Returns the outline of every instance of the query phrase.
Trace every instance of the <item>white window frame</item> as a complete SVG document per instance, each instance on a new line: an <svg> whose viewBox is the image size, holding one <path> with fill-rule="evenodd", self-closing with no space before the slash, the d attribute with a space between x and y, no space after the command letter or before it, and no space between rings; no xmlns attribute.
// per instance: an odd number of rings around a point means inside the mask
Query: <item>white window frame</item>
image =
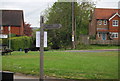
<svg viewBox="0 0 120 81"><path fill-rule="evenodd" d="M107 20L104 20L104 25L107 25Z"/></svg>
<svg viewBox="0 0 120 81"><path fill-rule="evenodd" d="M112 22L112 26L118 27L119 23L119 21L117 20L113 20Z"/></svg>
<svg viewBox="0 0 120 81"><path fill-rule="evenodd" d="M98 25L102 25L102 20L98 20Z"/></svg>
<svg viewBox="0 0 120 81"><path fill-rule="evenodd" d="M112 33L113 38L118 38L118 33Z"/></svg>
<svg viewBox="0 0 120 81"><path fill-rule="evenodd" d="M101 33L99 32L98 34L98 38L100 38L101 37Z"/></svg>

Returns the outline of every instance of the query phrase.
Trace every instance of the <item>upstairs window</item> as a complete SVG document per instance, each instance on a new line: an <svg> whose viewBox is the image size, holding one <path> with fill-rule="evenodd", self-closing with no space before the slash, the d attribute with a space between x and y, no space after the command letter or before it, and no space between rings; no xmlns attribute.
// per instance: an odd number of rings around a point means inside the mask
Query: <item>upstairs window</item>
<svg viewBox="0 0 120 81"><path fill-rule="evenodd" d="M117 20L113 20L112 23L113 26L118 26L119 21Z"/></svg>
<svg viewBox="0 0 120 81"><path fill-rule="evenodd" d="M102 20L98 20L98 25L102 25Z"/></svg>
<svg viewBox="0 0 120 81"><path fill-rule="evenodd" d="M104 20L104 25L107 25L107 20Z"/></svg>

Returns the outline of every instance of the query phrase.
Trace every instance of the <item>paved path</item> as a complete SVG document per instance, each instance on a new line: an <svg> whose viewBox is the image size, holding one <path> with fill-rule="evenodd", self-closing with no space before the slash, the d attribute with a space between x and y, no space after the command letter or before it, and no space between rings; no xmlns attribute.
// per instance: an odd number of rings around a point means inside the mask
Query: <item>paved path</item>
<svg viewBox="0 0 120 81"><path fill-rule="evenodd" d="M27 75L19 73L15 73L17 74L14 74L14 81L40 81L39 78L39 77ZM58 79L60 78L56 79L55 77L47 77L49 76L45 77L45 80L43 81L79 81L79 80L65 79Z"/></svg>
<svg viewBox="0 0 120 81"><path fill-rule="evenodd" d="M23 74L19 73L15 73L14 76L14 81L40 81L39 78L39 77L28 75ZM43 81L60 81L60 80L53 77L45 77L45 80ZM63 79L63 81L64 81L64 80Z"/></svg>
<svg viewBox="0 0 120 81"><path fill-rule="evenodd" d="M38 79L40 78L35 76L25 75L20 73L16 73L15 75L14 73L14 79Z"/></svg>

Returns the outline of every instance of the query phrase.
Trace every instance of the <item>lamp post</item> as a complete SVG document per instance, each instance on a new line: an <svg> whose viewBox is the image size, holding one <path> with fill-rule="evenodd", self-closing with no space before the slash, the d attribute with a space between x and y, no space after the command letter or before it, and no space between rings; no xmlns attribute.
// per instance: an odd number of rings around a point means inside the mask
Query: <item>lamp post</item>
<svg viewBox="0 0 120 81"><path fill-rule="evenodd" d="M75 9L74 4L74 2L72 2L72 49L75 49L75 36L76 38L75 33L75 28L76 30L75 25L75 14L74 9L75 11L74 7Z"/></svg>
<svg viewBox="0 0 120 81"><path fill-rule="evenodd" d="M11 35L11 26L8 27L9 35L9 49L11 49L11 39L10 41Z"/></svg>

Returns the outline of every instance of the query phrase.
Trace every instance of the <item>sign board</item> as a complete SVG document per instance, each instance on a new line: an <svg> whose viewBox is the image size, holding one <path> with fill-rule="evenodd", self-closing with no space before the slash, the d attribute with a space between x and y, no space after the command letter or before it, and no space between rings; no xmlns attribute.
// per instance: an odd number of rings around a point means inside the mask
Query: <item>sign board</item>
<svg viewBox="0 0 120 81"><path fill-rule="evenodd" d="M40 31L37 31L36 34L36 47L40 47ZM44 47L47 47L47 32L44 32Z"/></svg>
<svg viewBox="0 0 120 81"><path fill-rule="evenodd" d="M74 35L72 35L72 41L74 41Z"/></svg>
<svg viewBox="0 0 120 81"><path fill-rule="evenodd" d="M50 25L44 24L44 29L56 29L62 27L62 25L60 24L48 24Z"/></svg>
<svg viewBox="0 0 120 81"><path fill-rule="evenodd" d="M0 34L0 38L8 38L8 35L2 34Z"/></svg>

